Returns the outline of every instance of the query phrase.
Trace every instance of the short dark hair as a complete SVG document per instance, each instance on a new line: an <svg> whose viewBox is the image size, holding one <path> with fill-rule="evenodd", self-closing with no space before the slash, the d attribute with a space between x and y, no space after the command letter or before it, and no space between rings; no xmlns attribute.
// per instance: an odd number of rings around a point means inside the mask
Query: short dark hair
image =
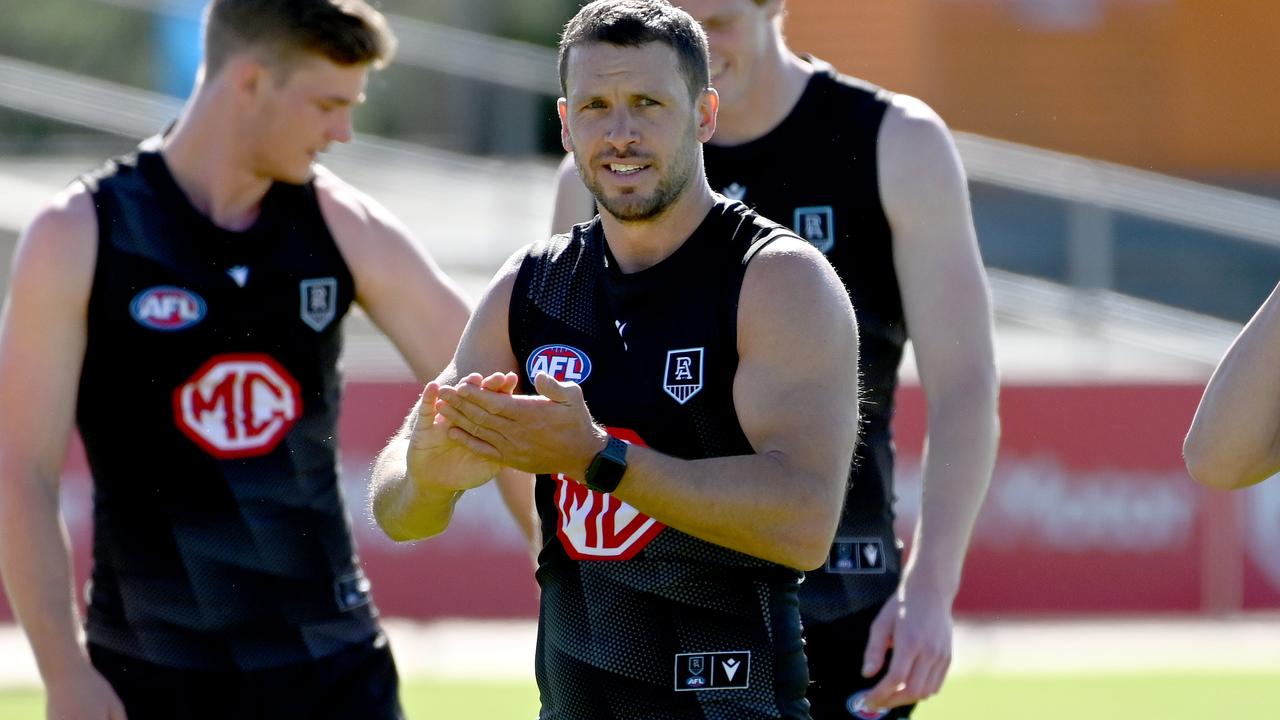
<svg viewBox="0 0 1280 720"><path fill-rule="evenodd" d="M340 65L370 64L378 68L389 62L395 51L396 41L383 15L363 0L211 0L206 10L204 31L205 73L210 77L216 74L233 54L251 48L265 50L269 61L285 66L304 53L318 54Z"/></svg>
<svg viewBox="0 0 1280 720"><path fill-rule="evenodd" d="M633 47L653 42L663 42L676 50L681 72L694 99L709 86L708 42L701 26L687 13L664 0L596 0L584 6L566 25L559 41L559 76L562 94L567 95L566 67L569 50L574 46L594 42Z"/></svg>

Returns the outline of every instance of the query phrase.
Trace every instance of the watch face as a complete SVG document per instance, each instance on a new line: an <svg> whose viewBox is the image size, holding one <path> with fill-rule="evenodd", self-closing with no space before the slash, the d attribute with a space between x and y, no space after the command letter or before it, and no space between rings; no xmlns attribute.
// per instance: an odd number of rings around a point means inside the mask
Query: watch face
<svg viewBox="0 0 1280 720"><path fill-rule="evenodd" d="M626 459L627 443L611 436L608 441L606 447L596 455L588 469L584 483L587 487L598 492L611 493L617 488L627 467Z"/></svg>

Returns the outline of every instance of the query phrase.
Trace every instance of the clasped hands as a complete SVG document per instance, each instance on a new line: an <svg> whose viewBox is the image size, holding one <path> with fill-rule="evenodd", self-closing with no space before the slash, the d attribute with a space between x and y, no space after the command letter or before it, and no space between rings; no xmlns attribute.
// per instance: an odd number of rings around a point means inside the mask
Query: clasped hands
<svg viewBox="0 0 1280 720"><path fill-rule="evenodd" d="M592 420L579 385L559 382L542 372L533 379L538 395L517 395L518 375L499 372L486 377L474 372L453 385L427 384L409 450L410 471L420 477L431 477L435 485L461 491L484 483L505 466L531 473L562 473L571 478L582 478L593 457L607 444L607 433Z"/></svg>

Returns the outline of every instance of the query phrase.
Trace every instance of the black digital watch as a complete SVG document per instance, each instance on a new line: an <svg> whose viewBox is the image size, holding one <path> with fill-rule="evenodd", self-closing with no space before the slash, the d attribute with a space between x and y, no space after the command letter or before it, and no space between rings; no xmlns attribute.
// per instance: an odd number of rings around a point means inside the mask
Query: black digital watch
<svg viewBox="0 0 1280 720"><path fill-rule="evenodd" d="M612 493L618 486L627 468L627 452L628 444L620 439L610 436L605 448L598 453L592 460L586 472L583 482L585 486L594 491L602 493Z"/></svg>

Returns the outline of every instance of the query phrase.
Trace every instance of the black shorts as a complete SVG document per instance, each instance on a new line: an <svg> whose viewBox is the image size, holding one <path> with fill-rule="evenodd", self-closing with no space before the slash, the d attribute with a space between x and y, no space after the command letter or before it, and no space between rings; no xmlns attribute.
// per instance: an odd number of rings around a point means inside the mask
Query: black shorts
<svg viewBox="0 0 1280 720"><path fill-rule="evenodd" d="M257 671L212 671L177 669L150 663L91 644L88 649L92 663L111 685L123 703L129 720L227 720L348 720L404 720L398 697L398 675L387 643L380 637L312 662Z"/></svg>
<svg viewBox="0 0 1280 720"><path fill-rule="evenodd" d="M807 695L813 720L896 720L910 717L914 705L896 708L885 714L866 712L859 703L862 694L876 684L887 672L892 651L888 653L883 667L873 678L862 677L861 668L871 625L881 608L879 604L831 623L804 624L810 681Z"/></svg>

